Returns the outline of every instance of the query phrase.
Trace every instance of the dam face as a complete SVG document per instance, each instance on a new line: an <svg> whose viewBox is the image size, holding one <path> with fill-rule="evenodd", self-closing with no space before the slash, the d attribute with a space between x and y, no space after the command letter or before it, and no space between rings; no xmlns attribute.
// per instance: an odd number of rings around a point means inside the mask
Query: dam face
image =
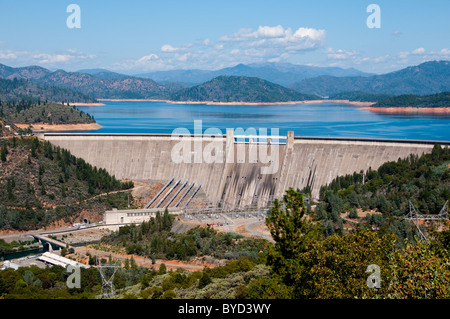
<svg viewBox="0 0 450 319"><path fill-rule="evenodd" d="M342 138L322 138L294 137L293 132L289 132L287 137L263 140L234 136L232 129L224 136L215 137L203 135L180 136L149 134L142 135L132 134L92 134L70 133L45 133L43 138L55 145L67 149L75 156L82 158L92 165L105 169L118 179L143 180L166 182L172 179L194 183L200 186L207 198L214 206L229 209L252 207L265 207L275 198L281 198L289 187L301 189L310 185L314 199L318 197L321 186L329 183L337 176L378 168L381 164L414 154L420 155L431 152L435 142L382 140ZM442 142L443 146L450 143Z"/></svg>

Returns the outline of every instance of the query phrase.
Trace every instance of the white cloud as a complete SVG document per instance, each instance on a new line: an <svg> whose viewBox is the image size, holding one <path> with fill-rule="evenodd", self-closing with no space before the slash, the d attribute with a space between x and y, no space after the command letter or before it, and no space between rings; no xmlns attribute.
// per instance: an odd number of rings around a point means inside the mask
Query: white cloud
<svg viewBox="0 0 450 319"><path fill-rule="evenodd" d="M328 48L326 52L327 54L328 59L337 60L346 60L354 57L358 55L359 53L355 51L348 51L340 49L336 50L335 50L332 48Z"/></svg>
<svg viewBox="0 0 450 319"><path fill-rule="evenodd" d="M294 31L290 28L285 28L280 25L275 26L260 26L256 29L240 29L235 33L221 36L216 40L208 38L192 43L175 46L164 44L160 49L157 56L150 56L146 59L142 58L135 60L126 60L115 64L110 67L117 70L124 69L130 70L134 68L140 71L194 68L209 69L215 69L235 65L239 63L247 63L271 61L282 61L295 54L300 54L310 50L314 50L323 46L326 36L325 30L301 27Z"/></svg>
<svg viewBox="0 0 450 319"><path fill-rule="evenodd" d="M178 48L176 48L168 44L166 44L162 46L161 49L162 52L175 52L181 50Z"/></svg>
<svg viewBox="0 0 450 319"><path fill-rule="evenodd" d="M54 53L38 52L22 51L0 50L0 60L8 60L8 63L12 63L15 65L42 65L46 67L61 67L64 65L66 66L73 63L82 63L86 61L91 61L96 58L96 55L91 54L87 54L81 53L74 49L69 49L64 52Z"/></svg>
<svg viewBox="0 0 450 319"><path fill-rule="evenodd" d="M156 68L160 68L164 67L164 63L159 56L153 53L143 56L138 59L130 59L119 62L114 63L107 68L111 68L113 70L147 70Z"/></svg>
<svg viewBox="0 0 450 319"><path fill-rule="evenodd" d="M17 53L13 52L9 50L5 50L7 51L0 51L0 59L17 59L18 56Z"/></svg>
<svg viewBox="0 0 450 319"><path fill-rule="evenodd" d="M449 57L450 55L450 49L444 48L445 49L441 49L439 52L439 54Z"/></svg>
<svg viewBox="0 0 450 319"><path fill-rule="evenodd" d="M141 57L141 58L137 60L138 64L146 63L153 60L159 59L158 55L154 54L149 54L149 55Z"/></svg>
<svg viewBox="0 0 450 319"><path fill-rule="evenodd" d="M79 62L83 60L91 60L95 58L95 55L84 54L80 53L75 50L71 50L67 53L61 54L56 54L42 53L34 54L31 58L36 61L40 64L44 64L57 65L67 63Z"/></svg>
<svg viewBox="0 0 450 319"><path fill-rule="evenodd" d="M402 59L408 58L409 56L414 55L422 55L427 51L422 47L418 48L417 48L411 51L403 51L398 54L398 57Z"/></svg>
<svg viewBox="0 0 450 319"><path fill-rule="evenodd" d="M359 52L347 50L329 48L325 51L327 58L329 61L328 65L332 66L348 68L349 67L355 67L368 72L383 73L401 69L408 66L415 65L428 61L441 60L450 60L450 51L448 48L444 48L437 51L428 51L423 46L409 51L401 51L397 53L386 54L377 56L363 56L363 54Z"/></svg>
<svg viewBox="0 0 450 319"><path fill-rule="evenodd" d="M252 34L252 30L247 28L241 28L239 31L231 35L225 35L219 38L219 41L228 42L235 42L248 40L248 39L253 37L254 39L254 35Z"/></svg>
<svg viewBox="0 0 450 319"><path fill-rule="evenodd" d="M418 55L425 53L425 49L422 47L420 48L418 48L412 51L411 54Z"/></svg>
<svg viewBox="0 0 450 319"><path fill-rule="evenodd" d="M403 59L407 58L410 54L410 52L404 51L400 52L399 51L398 57L402 59Z"/></svg>
<svg viewBox="0 0 450 319"><path fill-rule="evenodd" d="M421 57L423 62L427 61L436 60L450 60L450 49L446 48L444 48L438 51L432 51L422 54Z"/></svg>
<svg viewBox="0 0 450 319"><path fill-rule="evenodd" d="M325 30L319 30L311 28L300 28L294 33L294 37L303 38L309 38L313 40L323 41L326 35L326 34Z"/></svg>
<svg viewBox="0 0 450 319"><path fill-rule="evenodd" d="M70 61L73 57L72 55L68 54L56 54L38 53L40 54L33 55L32 58L36 60L40 63L43 64L62 63Z"/></svg>
<svg viewBox="0 0 450 319"><path fill-rule="evenodd" d="M180 56L177 57L177 60L180 61L184 62L188 60L187 59L193 54L189 53L185 53L187 54L184 54Z"/></svg>
<svg viewBox="0 0 450 319"><path fill-rule="evenodd" d="M292 28L284 28L280 25L272 27L270 26L259 26L256 31L249 29L241 29L237 32L231 35L222 36L219 41L230 44L230 43L234 43L242 47L267 48L278 49L283 49L287 51L296 52L318 48L323 46L326 36L326 31L317 29L301 27L293 33ZM277 52L280 54L283 52Z"/></svg>
<svg viewBox="0 0 450 319"><path fill-rule="evenodd" d="M255 34L256 37L281 37L285 35L285 31L283 27L280 25L274 27L266 26L259 26L259 27Z"/></svg>

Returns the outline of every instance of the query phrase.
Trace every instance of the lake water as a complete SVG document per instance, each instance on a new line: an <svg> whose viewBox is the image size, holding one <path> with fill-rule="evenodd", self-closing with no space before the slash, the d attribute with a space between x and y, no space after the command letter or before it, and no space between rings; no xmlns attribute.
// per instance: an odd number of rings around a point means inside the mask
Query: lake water
<svg viewBox="0 0 450 319"><path fill-rule="evenodd" d="M296 136L339 137L406 139L450 141L450 115L390 115L378 114L365 110L358 110L359 107L345 104L329 103L315 104L277 105L250 106L246 105L205 105L173 104L162 102L116 102L106 101L105 105L89 107L83 106L77 108L92 115L103 128L92 132L103 133L163 133L170 134L177 128L186 128L194 135L194 120L201 121L203 131L209 128L217 128L225 135L227 128L232 129L241 128L245 129L254 128L261 133L260 128L267 129L267 134L271 134L271 129L278 129L280 135L287 135L287 131L293 130Z"/></svg>

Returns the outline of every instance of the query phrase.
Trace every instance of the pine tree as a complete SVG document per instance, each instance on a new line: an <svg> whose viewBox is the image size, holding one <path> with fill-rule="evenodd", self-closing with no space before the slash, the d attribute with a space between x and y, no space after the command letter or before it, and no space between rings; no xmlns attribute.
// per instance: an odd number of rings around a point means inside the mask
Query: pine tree
<svg viewBox="0 0 450 319"><path fill-rule="evenodd" d="M6 144L3 144L1 150L1 156L0 154L1 160L2 162L6 162L7 158L6 156L8 153L7 147Z"/></svg>

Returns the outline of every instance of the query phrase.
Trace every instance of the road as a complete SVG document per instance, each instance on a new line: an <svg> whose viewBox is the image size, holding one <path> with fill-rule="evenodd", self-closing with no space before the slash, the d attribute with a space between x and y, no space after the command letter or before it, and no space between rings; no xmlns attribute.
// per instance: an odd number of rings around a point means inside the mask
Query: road
<svg viewBox="0 0 450 319"><path fill-rule="evenodd" d="M267 235L264 233L260 231L254 230L253 228L258 226L260 227L264 225L265 227L265 221L261 220L263 221L257 221L249 223L245 225L245 230L251 234L252 236L259 237L263 238L271 242L274 242L273 238L269 235Z"/></svg>
<svg viewBox="0 0 450 319"><path fill-rule="evenodd" d="M140 256L134 255L127 255L97 250L93 248L89 247L76 247L74 252L80 255L84 255L88 253L93 256L97 256L108 260L110 256L114 259L125 261L127 259L133 258L136 263L141 266L146 267L155 267L157 270L164 263L167 269L174 268L180 268L191 271L201 271L206 267L212 268L216 266L212 264L201 264L183 263L178 261L170 260L164 260L156 259L154 265L151 259Z"/></svg>

